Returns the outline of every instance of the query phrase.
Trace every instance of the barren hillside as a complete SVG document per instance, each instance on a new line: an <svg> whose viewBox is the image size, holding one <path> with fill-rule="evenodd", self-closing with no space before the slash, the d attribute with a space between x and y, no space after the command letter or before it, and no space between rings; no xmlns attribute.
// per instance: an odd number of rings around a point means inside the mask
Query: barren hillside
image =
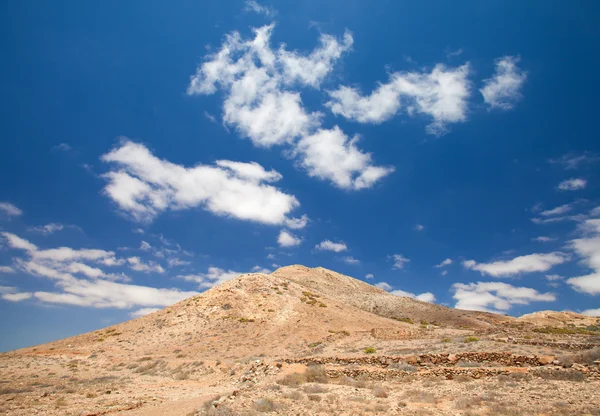
<svg viewBox="0 0 600 416"><path fill-rule="evenodd" d="M490 314L458 310L396 296L361 281L323 268L309 268L297 265L282 268L270 274L246 274L148 316L78 336L0 355L0 413L15 415L48 414L96 415L107 414L140 415L212 415L297 414L363 414L375 412L393 414L521 414L535 407L547 412L549 400L567 402L561 414L594 413L600 378L598 367L600 336L598 319L571 314L546 312L518 319ZM524 395L530 399L523 407L507 397L505 403L484 398L487 389L511 392L516 399ZM539 390L533 402L521 386L525 382ZM456 401L473 396L471 401Z"/></svg>

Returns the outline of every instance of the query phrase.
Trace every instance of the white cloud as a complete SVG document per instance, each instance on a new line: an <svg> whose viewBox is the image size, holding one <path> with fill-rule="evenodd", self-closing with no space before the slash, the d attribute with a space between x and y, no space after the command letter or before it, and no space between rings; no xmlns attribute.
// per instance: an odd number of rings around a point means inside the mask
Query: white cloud
<svg viewBox="0 0 600 416"><path fill-rule="evenodd" d="M339 252L346 251L347 247L345 243L341 242L333 242L330 240L325 240L315 246L315 249L321 251L328 251Z"/></svg>
<svg viewBox="0 0 600 416"><path fill-rule="evenodd" d="M370 279L369 280L374 278L374 275L371 273L367 274L365 276L366 279Z"/></svg>
<svg viewBox="0 0 600 416"><path fill-rule="evenodd" d="M65 152L72 150L72 148L68 143L64 143L64 142L57 145L52 148L53 150L57 150Z"/></svg>
<svg viewBox="0 0 600 416"><path fill-rule="evenodd" d="M210 288L214 286L218 285L226 281L231 280L237 277L243 273L231 270L227 270L216 267L209 267L207 273L192 274L186 275L180 275L176 277L191 282L198 283L198 288Z"/></svg>
<svg viewBox="0 0 600 416"><path fill-rule="evenodd" d="M443 270L441 273L442 276L446 276L448 273L448 271L447 270Z"/></svg>
<svg viewBox="0 0 600 416"><path fill-rule="evenodd" d="M272 271L269 269L256 265L250 270L254 273L257 273L270 274Z"/></svg>
<svg viewBox="0 0 600 416"><path fill-rule="evenodd" d="M285 220L284 223L285 226L291 229L301 229L305 227L308 223L309 219L308 219L307 215L303 214L300 218L290 218Z"/></svg>
<svg viewBox="0 0 600 416"><path fill-rule="evenodd" d="M467 260L462 263L465 268L478 271L483 274L487 274L496 277L508 277L517 275L522 273L543 272L550 270L553 266L564 263L569 260L569 256L560 252L554 252L545 254L539 253L516 257L510 260L485 263L478 263L473 260Z"/></svg>
<svg viewBox="0 0 600 416"><path fill-rule="evenodd" d="M485 102L492 109L508 110L513 108L516 102L522 98L521 90L527 77L526 73L516 66L520 59L517 57L506 56L496 60L496 71L492 78L484 80L484 85L480 90Z"/></svg>
<svg viewBox="0 0 600 416"><path fill-rule="evenodd" d="M545 216L550 216L561 215L571 211L573 209L573 205L571 204L565 204L554 208L550 210L546 210L541 212L540 215Z"/></svg>
<svg viewBox="0 0 600 416"><path fill-rule="evenodd" d="M133 256L126 259L129 266L132 270L148 273L152 272L159 273L164 273L165 271L163 267L159 264L152 262L144 263L138 256Z"/></svg>
<svg viewBox="0 0 600 416"><path fill-rule="evenodd" d="M441 135L447 131L447 124L466 121L468 99L470 92L470 84L468 80L469 70L468 64L455 68L448 68L442 64L437 64L430 73L422 73L418 72L404 73L397 72L390 75L390 81L386 84L380 84L377 89L368 96L364 96L355 88L343 86L333 91L328 92L331 100L325 104L335 114L362 123L381 123L394 117L401 109L411 116L419 114L427 116L433 119L432 123L426 128L430 134Z"/></svg>
<svg viewBox="0 0 600 416"><path fill-rule="evenodd" d="M162 309L158 308L142 308L132 312L129 314L132 318L136 318L140 317L145 316L158 311Z"/></svg>
<svg viewBox="0 0 600 416"><path fill-rule="evenodd" d="M0 216L13 217L20 216L23 214L22 210L17 207L11 203L7 202L0 202Z"/></svg>
<svg viewBox="0 0 600 416"><path fill-rule="evenodd" d="M393 288L391 285L386 282L380 282L373 285L381 289L388 291L392 290Z"/></svg>
<svg viewBox="0 0 600 416"><path fill-rule="evenodd" d="M587 180L580 178L570 178L572 179L565 180L559 183L558 187L557 188L562 191L570 191L579 190L585 188L587 184Z"/></svg>
<svg viewBox="0 0 600 416"><path fill-rule="evenodd" d="M18 302L32 298L32 293L28 292L20 292L18 293L8 293L1 295L2 299L13 302Z"/></svg>
<svg viewBox="0 0 600 416"><path fill-rule="evenodd" d="M498 313L508 311L514 304L523 305L527 305L534 301L539 301L550 302L556 300L556 296L551 293L540 293L534 289L525 287L517 287L501 282L478 282L469 284L455 283L452 287L454 293L453 297L456 301L455 308L460 309L484 311Z"/></svg>
<svg viewBox="0 0 600 416"><path fill-rule="evenodd" d="M434 266L434 267L438 268L442 268L446 266L450 265L454 262L451 260L453 259L447 258L440 263Z"/></svg>
<svg viewBox="0 0 600 416"><path fill-rule="evenodd" d="M406 263L410 262L410 259L409 259L405 257L401 254L394 254L392 257L394 262L393 269L403 269Z"/></svg>
<svg viewBox="0 0 600 416"><path fill-rule="evenodd" d="M140 244L140 250L145 251L149 251L153 248L152 247L148 242L142 240Z"/></svg>
<svg viewBox="0 0 600 416"><path fill-rule="evenodd" d="M550 275L546 275L545 277L548 281L552 282L561 280L565 280L563 279L565 278L559 275L554 274Z"/></svg>
<svg viewBox="0 0 600 416"><path fill-rule="evenodd" d="M298 166L305 169L310 176L330 181L339 188L356 190L371 187L376 182L393 171L392 167L382 167L373 165L371 155L360 150L356 147L357 137L350 139L336 126L330 129L322 128L322 113L305 111L298 88L303 87L319 88L324 79L331 73L337 60L352 47L353 39L347 31L341 40L329 35L320 35L320 46L307 55L287 50L283 44L275 51L269 45L274 24L254 29L254 39L244 40L237 31L228 35L219 52L215 53L199 66L188 87L188 94L214 94L220 87L225 93L223 108L223 119L226 124L235 128L241 135L250 139L256 147L289 146L286 155L296 158Z"/></svg>
<svg viewBox="0 0 600 416"><path fill-rule="evenodd" d="M402 297L407 297L411 298L425 302L433 303L436 299L435 295L430 292L427 292L417 295L413 293L402 290L397 289L393 291L393 287L389 283L385 282L378 282L375 286L387 291L391 294Z"/></svg>
<svg viewBox="0 0 600 416"><path fill-rule="evenodd" d="M253 0L246 0L244 10L249 12L253 12L258 14L262 14L268 17L274 16L276 14L276 10L270 7L261 5L257 1Z"/></svg>
<svg viewBox="0 0 600 416"><path fill-rule="evenodd" d="M112 266L123 265L124 260L116 258L114 252L96 249L74 249L67 247L41 250L31 243L13 234L2 232L10 247L24 251L25 257L16 258L15 263L22 271L32 275L49 278L53 281L60 292L37 291L32 293L31 297L42 302L73 305L98 308L113 308L154 307L167 306L190 296L194 296L198 292L186 292L175 289L164 289L116 282L111 280L127 280L127 276L104 272L98 267L93 267L83 262L92 262L99 266ZM133 261L133 266L144 263ZM13 300L19 299L16 295ZM127 263L131 266L129 258Z"/></svg>
<svg viewBox="0 0 600 416"><path fill-rule="evenodd" d="M54 233L55 232L60 231L64 229L64 224L50 223L45 225L33 227L28 227L28 231L39 233L45 235L49 235Z"/></svg>
<svg viewBox="0 0 600 416"><path fill-rule="evenodd" d="M415 230L420 231L424 230L425 228L422 224L418 224L415 226Z"/></svg>
<svg viewBox="0 0 600 416"><path fill-rule="evenodd" d="M167 259L167 263L169 267L174 267L187 265L191 264L191 262L183 260L179 259L181 258L172 257Z"/></svg>
<svg viewBox="0 0 600 416"><path fill-rule="evenodd" d="M131 231L137 234L143 234L146 232L142 229L140 228L136 228Z"/></svg>
<svg viewBox="0 0 600 416"><path fill-rule="evenodd" d="M532 239L532 241L547 243L545 242L551 242L556 240L556 238L554 238L546 236L539 236Z"/></svg>
<svg viewBox="0 0 600 416"><path fill-rule="evenodd" d="M0 273L14 273L15 271L12 267L8 266L0 266Z"/></svg>
<svg viewBox="0 0 600 416"><path fill-rule="evenodd" d="M346 256L342 258L342 262L343 260L345 263L353 265L361 263L359 262L361 261L351 256Z"/></svg>
<svg viewBox="0 0 600 416"><path fill-rule="evenodd" d="M302 239L295 236L286 230L281 230L281 231L278 237L277 241L280 247L293 247L299 245L302 241Z"/></svg>
<svg viewBox="0 0 600 416"><path fill-rule="evenodd" d="M199 206L215 214L229 216L239 219L271 224L282 224L287 218L287 214L300 204L294 196L286 194L269 184L281 180L281 175L275 171L268 171L256 163L247 163L219 160L213 166L201 165L189 168L156 158L145 146L124 139L119 147L102 156L102 160L113 164L115 169L102 176L110 183L104 188L104 193L115 202L122 211L128 214L136 221L149 222L160 213L168 209L181 210Z"/></svg>
<svg viewBox="0 0 600 416"><path fill-rule="evenodd" d="M596 309L588 309L581 312L582 315L596 317L600 317L600 308Z"/></svg>
<svg viewBox="0 0 600 416"><path fill-rule="evenodd" d="M580 230L584 233L584 237L569 241L570 246L579 256L583 258L583 263L594 271L590 274L571 278L567 280L567 283L572 286L575 290L592 295L600 294L600 219L588 219L580 226Z"/></svg>
<svg viewBox="0 0 600 416"><path fill-rule="evenodd" d="M594 163L600 160L600 158L596 155L585 152L581 154L569 153L564 155L559 158L555 159L550 159L549 162L555 164L559 164L563 166L567 170L574 170L578 168L583 165L588 164Z"/></svg>
<svg viewBox="0 0 600 416"><path fill-rule="evenodd" d="M395 170L391 167L372 166L371 154L361 152L356 146L359 137L349 139L337 126L332 129L320 129L313 134L304 137L298 142L295 153L301 155L300 163L306 170L309 176L331 181L340 188L358 190L372 187L378 181Z"/></svg>

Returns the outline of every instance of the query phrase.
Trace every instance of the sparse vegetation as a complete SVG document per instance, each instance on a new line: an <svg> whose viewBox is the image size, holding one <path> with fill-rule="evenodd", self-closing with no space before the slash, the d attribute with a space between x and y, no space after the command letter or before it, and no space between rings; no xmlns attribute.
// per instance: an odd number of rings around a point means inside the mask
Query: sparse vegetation
<svg viewBox="0 0 600 416"><path fill-rule="evenodd" d="M452 339L450 338L444 338L439 342L446 343L452 343Z"/></svg>
<svg viewBox="0 0 600 416"><path fill-rule="evenodd" d="M407 317L393 317L390 319L393 319L397 321L404 322L410 324L414 324L414 322L411 318Z"/></svg>
<svg viewBox="0 0 600 416"><path fill-rule="evenodd" d="M466 337L464 341L466 343L478 342L479 340L478 338L473 336L468 336L470 337Z"/></svg>
<svg viewBox="0 0 600 416"><path fill-rule="evenodd" d="M364 349L364 353L367 354L373 354L377 352L376 348L372 347L367 347Z"/></svg>
<svg viewBox="0 0 600 416"><path fill-rule="evenodd" d="M256 401L254 405L255 409L261 412L272 412L276 410L276 406L274 402L271 399L267 398L263 398L256 400Z"/></svg>

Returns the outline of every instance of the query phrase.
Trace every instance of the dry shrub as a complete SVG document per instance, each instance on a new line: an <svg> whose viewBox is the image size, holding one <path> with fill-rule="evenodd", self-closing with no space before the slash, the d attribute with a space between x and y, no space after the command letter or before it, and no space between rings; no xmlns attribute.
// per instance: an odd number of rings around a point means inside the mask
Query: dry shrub
<svg viewBox="0 0 600 416"><path fill-rule="evenodd" d="M378 386L373 388L373 393L375 397L380 398L386 398L388 397L388 393L387 392L384 388Z"/></svg>
<svg viewBox="0 0 600 416"><path fill-rule="evenodd" d="M405 392L405 398L410 400L410 401L422 403L436 404L441 400L437 396L432 393L425 391L412 389Z"/></svg>
<svg viewBox="0 0 600 416"><path fill-rule="evenodd" d="M382 404L376 404L372 409L373 412L378 413L387 413L389 410L389 406Z"/></svg>
<svg viewBox="0 0 600 416"><path fill-rule="evenodd" d="M463 410L481 406L483 401L481 397L460 397L454 404L455 408Z"/></svg>
<svg viewBox="0 0 600 416"><path fill-rule="evenodd" d="M392 363L387 367L390 369L396 369L402 371L410 372L414 372L418 371L418 368L412 365L405 363Z"/></svg>
<svg viewBox="0 0 600 416"><path fill-rule="evenodd" d="M327 376L323 367L319 365L312 365L307 368L306 375L306 381L311 382L325 384L329 382L329 377Z"/></svg>
<svg viewBox="0 0 600 416"><path fill-rule="evenodd" d="M585 375L578 371L567 370L561 369L561 370L546 368L537 368L531 371L531 372L534 377L539 377L545 380L573 381L580 382L585 381L586 379Z"/></svg>
<svg viewBox="0 0 600 416"><path fill-rule="evenodd" d="M600 360L600 347L597 347L590 350L580 352L574 355L573 358L574 362L581 364L593 364L595 361Z"/></svg>
<svg viewBox="0 0 600 416"><path fill-rule="evenodd" d="M472 382L473 380L473 378L467 375L461 374L460 374L453 377L453 380L457 382Z"/></svg>
<svg viewBox="0 0 600 416"><path fill-rule="evenodd" d="M321 401L321 396L314 394L310 394L307 396L310 401L315 401L317 402Z"/></svg>
<svg viewBox="0 0 600 416"><path fill-rule="evenodd" d="M284 398L292 400L302 400L305 398L304 397L299 391L295 390L293 391L284 393L282 396Z"/></svg>
<svg viewBox="0 0 600 416"><path fill-rule="evenodd" d="M263 398L256 400L254 404L255 409L261 412L272 412L276 410L276 405L271 399L267 398Z"/></svg>
<svg viewBox="0 0 600 416"><path fill-rule="evenodd" d="M304 386L303 390L305 393L312 394L317 394L324 393L328 392L328 389L321 387L323 386L317 385L311 385L307 386Z"/></svg>
<svg viewBox="0 0 600 416"><path fill-rule="evenodd" d="M277 383L283 385L292 387L296 387L307 382L305 373L292 373L287 375L282 379L277 381Z"/></svg>

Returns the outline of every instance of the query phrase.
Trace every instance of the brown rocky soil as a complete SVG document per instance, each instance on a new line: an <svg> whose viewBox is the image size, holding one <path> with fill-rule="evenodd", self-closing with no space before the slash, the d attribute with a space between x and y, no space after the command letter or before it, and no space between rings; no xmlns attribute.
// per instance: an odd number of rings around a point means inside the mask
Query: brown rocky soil
<svg viewBox="0 0 600 416"><path fill-rule="evenodd" d="M284 415L332 415L395 414L418 415L547 415L600 414L600 320L569 313L542 312L517 319L493 314L457 310L393 295L358 280L325 269L291 265L269 274L246 274L154 314L86 334L0 355L0 415L254 415L270 413Z"/></svg>

